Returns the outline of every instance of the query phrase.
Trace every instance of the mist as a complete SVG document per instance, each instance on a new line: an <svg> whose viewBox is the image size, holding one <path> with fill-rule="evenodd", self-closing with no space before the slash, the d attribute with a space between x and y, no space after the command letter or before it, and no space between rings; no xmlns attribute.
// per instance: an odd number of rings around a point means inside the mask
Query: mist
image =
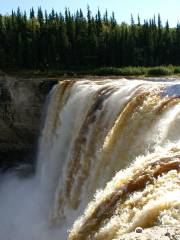
<svg viewBox="0 0 180 240"><path fill-rule="evenodd" d="M0 190L0 239L9 240L38 240L61 239L59 238L66 239L66 230L54 228L50 228L48 220L49 210L48 206L46 204L44 193L40 190L40 186L37 182L36 176L29 179L21 178L18 177L13 174L8 174L8 175L1 177Z"/></svg>
<svg viewBox="0 0 180 240"><path fill-rule="evenodd" d="M39 145L36 170L36 174L31 177L23 177L16 174L8 174L0 176L0 240L66 240L70 228L79 234L81 230L76 228L84 225L78 222L72 229L74 221L82 215L88 203L95 209L96 203L91 200L98 189L102 189L107 185L107 194L109 194L109 184L117 172L123 169L127 169L127 183L129 182L128 177L129 165L142 155L142 163L155 159L150 154L157 154L157 161L164 160L168 155L170 164L177 157L175 152L179 149L180 123L180 115L179 83L143 81L139 80L108 80L90 81L86 80L76 81L63 81L53 88L49 96L44 124L39 140ZM167 170L168 177L168 188L165 178L163 191L169 188L168 192L179 187L172 182L178 178L178 174L172 176ZM140 166L139 178L147 165ZM116 193L115 185L112 180L112 192ZM117 220L117 230L119 229L122 221ZM103 195L98 201L100 207L103 203L99 200L104 199ZM159 154L158 148L166 149ZM26 172L26 167L22 168L22 173ZM104 192L99 190L99 196ZM124 225L129 226L129 221ZM172 169L173 175L176 169ZM105 205L102 209L106 209Z"/></svg>

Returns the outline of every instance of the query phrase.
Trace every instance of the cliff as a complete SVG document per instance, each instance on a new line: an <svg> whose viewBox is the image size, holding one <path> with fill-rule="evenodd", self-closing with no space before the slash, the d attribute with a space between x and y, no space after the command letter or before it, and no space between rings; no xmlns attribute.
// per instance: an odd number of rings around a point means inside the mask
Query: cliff
<svg viewBox="0 0 180 240"><path fill-rule="evenodd" d="M44 108L46 96L53 86L53 85L57 83L58 79L46 79L42 78L36 79L26 79L16 78L5 76L0 76L0 143L0 168L4 170L16 166L21 161L32 163L35 158L35 154L37 146L37 142L41 123L41 116Z"/></svg>

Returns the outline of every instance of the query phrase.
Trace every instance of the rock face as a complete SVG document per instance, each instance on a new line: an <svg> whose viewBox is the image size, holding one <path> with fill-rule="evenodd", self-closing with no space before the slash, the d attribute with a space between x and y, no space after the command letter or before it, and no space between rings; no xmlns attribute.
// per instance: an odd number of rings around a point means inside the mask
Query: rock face
<svg viewBox="0 0 180 240"><path fill-rule="evenodd" d="M1 76L0 79L0 169L4 170L12 167L23 161L28 162L32 162L35 158L35 152L37 147L37 143L41 121L41 116L44 108L46 96L53 86L53 85L57 83L58 79L21 79L4 76Z"/></svg>

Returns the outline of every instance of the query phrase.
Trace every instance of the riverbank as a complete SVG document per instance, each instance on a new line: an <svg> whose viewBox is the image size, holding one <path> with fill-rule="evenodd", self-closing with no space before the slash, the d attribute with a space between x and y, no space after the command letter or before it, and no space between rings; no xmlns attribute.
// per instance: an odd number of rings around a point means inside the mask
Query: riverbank
<svg viewBox="0 0 180 240"><path fill-rule="evenodd" d="M71 77L75 78L78 77L103 76L129 77L158 77L167 76L176 77L180 77L180 66L173 66L169 65L171 66L167 66L145 67L140 66L136 67L107 67L83 69L75 69L51 70L47 69L43 70L7 70L3 72L1 72L1 75L8 75L16 77L34 78L43 77L49 78L60 77L66 78L67 77Z"/></svg>

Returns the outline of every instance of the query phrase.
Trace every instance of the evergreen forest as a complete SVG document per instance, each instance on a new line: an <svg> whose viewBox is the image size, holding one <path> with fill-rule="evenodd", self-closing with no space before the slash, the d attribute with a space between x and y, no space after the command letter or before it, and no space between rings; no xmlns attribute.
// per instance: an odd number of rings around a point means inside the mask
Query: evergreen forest
<svg viewBox="0 0 180 240"><path fill-rule="evenodd" d="M135 19L131 15L131 23L117 23L114 13L110 14L108 12L102 13L98 10L96 14L92 14L89 6L85 14L80 10L73 14L67 9L62 13L58 13L53 10L49 13L40 8L36 11L32 8L29 13L23 12L18 8L17 11L12 11L11 15L0 15L0 69L5 70L28 69L77 69L103 67L145 66L172 65L180 65L180 25L178 22L176 27L170 29L168 21L162 24L160 15L147 20L141 20L139 16Z"/></svg>

